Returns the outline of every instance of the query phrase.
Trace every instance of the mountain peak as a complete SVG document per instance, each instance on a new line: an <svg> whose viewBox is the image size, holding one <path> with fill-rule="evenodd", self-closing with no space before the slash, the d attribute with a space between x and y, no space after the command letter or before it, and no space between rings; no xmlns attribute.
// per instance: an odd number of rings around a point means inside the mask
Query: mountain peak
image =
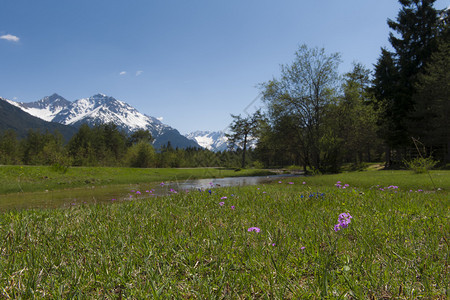
<svg viewBox="0 0 450 300"><path fill-rule="evenodd" d="M228 146L227 139L223 131L199 131L201 130L184 135L188 138L198 143L202 147L215 152L222 151L226 150Z"/></svg>
<svg viewBox="0 0 450 300"><path fill-rule="evenodd" d="M58 94L56 93L51 94L53 95L47 96L35 102L28 103L27 107L28 106L29 107L36 106L34 105L40 103L44 104L49 105L68 106L71 102L66 99Z"/></svg>
<svg viewBox="0 0 450 300"><path fill-rule="evenodd" d="M101 93L98 93L94 95L93 94L92 98L111 98L115 99L112 97L110 97L105 94Z"/></svg>
<svg viewBox="0 0 450 300"><path fill-rule="evenodd" d="M183 136L175 129L161 122L155 118L141 113L136 109L127 103L101 93L96 94L88 98L84 98L71 102L55 93L38 101L29 103L19 103L12 101L17 106L26 112L34 116L45 120L67 125L72 125L76 127L82 124L94 125L99 124L114 123L122 130L129 133L140 129L149 130L154 138L154 143L155 149L166 144L170 141L173 147L178 147L182 148L191 147L200 147L195 141L190 140Z"/></svg>

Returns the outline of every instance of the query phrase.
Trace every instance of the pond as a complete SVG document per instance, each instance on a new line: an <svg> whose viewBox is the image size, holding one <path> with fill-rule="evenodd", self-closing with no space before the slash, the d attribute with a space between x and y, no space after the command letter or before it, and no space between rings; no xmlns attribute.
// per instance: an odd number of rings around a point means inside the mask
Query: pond
<svg viewBox="0 0 450 300"><path fill-rule="evenodd" d="M170 193L171 189L177 191L183 191L195 189L206 190L211 188L255 185L268 183L290 177L298 177L299 175L284 174L282 175L259 176L247 177L235 177L173 181L161 183L154 183L135 185L132 184L71 189L41 192L27 193L19 193L4 195L0 195L0 212L8 210L40 208L48 208L69 207L74 205L102 203L113 203L117 201L126 201L137 198L141 199L151 197L167 195Z"/></svg>

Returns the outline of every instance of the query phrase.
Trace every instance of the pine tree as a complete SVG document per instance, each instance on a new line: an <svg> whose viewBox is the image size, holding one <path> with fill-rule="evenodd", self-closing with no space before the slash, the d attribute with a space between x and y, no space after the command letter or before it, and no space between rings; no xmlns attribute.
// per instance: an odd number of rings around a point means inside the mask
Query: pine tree
<svg viewBox="0 0 450 300"><path fill-rule="evenodd" d="M384 108L385 112L381 121L384 125L381 132L386 144L398 150L406 147L410 142L410 133L408 129L409 117L414 110L416 86L418 75L422 72L424 67L430 59L431 55L437 48L437 39L441 31L439 17L440 12L433 7L435 0L400 0L401 8L395 21L388 19L388 25L394 31L389 34L389 39L394 51L390 52L384 49L375 67L374 91L379 106Z"/></svg>
<svg viewBox="0 0 450 300"><path fill-rule="evenodd" d="M433 53L429 62L422 73L418 77L418 81L416 86L417 92L414 96L415 106L415 111L411 114L410 127L412 135L423 143L428 150L428 154L434 156L443 162L450 162L450 64L450 42L447 40L441 43L437 52Z"/></svg>

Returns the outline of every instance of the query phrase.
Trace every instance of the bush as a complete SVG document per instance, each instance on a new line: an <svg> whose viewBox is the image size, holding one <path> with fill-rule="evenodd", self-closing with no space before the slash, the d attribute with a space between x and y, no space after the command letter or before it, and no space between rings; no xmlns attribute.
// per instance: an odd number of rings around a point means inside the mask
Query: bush
<svg viewBox="0 0 450 300"><path fill-rule="evenodd" d="M144 168L155 167L156 163L156 157L155 151L151 144L144 142L140 142L135 144L128 149L127 156L127 162L130 167Z"/></svg>
<svg viewBox="0 0 450 300"><path fill-rule="evenodd" d="M258 169L263 169L264 167L264 165L261 161L257 160L253 162L253 168Z"/></svg>
<svg viewBox="0 0 450 300"><path fill-rule="evenodd" d="M429 172L427 171L431 169L439 162L434 160L430 157L425 158L421 157L419 157L409 161L404 161L405 165L416 174L424 173Z"/></svg>

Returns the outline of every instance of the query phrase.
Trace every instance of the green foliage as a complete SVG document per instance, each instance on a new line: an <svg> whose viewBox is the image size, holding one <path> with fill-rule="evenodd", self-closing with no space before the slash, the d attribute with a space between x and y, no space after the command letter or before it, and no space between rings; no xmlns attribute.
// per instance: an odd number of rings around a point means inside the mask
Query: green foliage
<svg viewBox="0 0 450 300"><path fill-rule="evenodd" d="M74 164L78 166L104 166L108 165L111 166L120 164L125 154L127 137L125 133L121 132L116 125L111 123L107 124L96 125L92 128L85 124L81 125L79 131L72 137L67 146L69 154L74 160Z"/></svg>
<svg viewBox="0 0 450 300"><path fill-rule="evenodd" d="M261 162L257 160L253 162L253 168L259 169L263 169L264 168L264 164Z"/></svg>
<svg viewBox="0 0 450 300"><path fill-rule="evenodd" d="M233 149L237 147L242 149L242 156L241 167L245 169L246 161L247 145L251 139L257 138L258 134L258 129L261 122L263 122L261 113L259 110L252 115L244 118L240 116L231 115L233 119L232 123L230 124L230 128L231 134L226 134L227 139L228 137L229 148Z"/></svg>
<svg viewBox="0 0 450 300"><path fill-rule="evenodd" d="M147 142L142 140L134 144L130 147L127 152L126 157L127 164L131 167L145 168L156 167L156 154L154 148Z"/></svg>
<svg viewBox="0 0 450 300"><path fill-rule="evenodd" d="M19 164L21 161L20 147L19 142L17 139L16 132L10 129L1 134L0 135L0 164Z"/></svg>
<svg viewBox="0 0 450 300"><path fill-rule="evenodd" d="M438 50L432 54L429 62L422 73L418 77L416 88L418 92L414 95L415 105L415 109L410 115L410 119L408 123L411 133L415 137L419 139L425 144L428 151L433 153L433 156L437 157L443 162L450 162L450 145L449 141L450 133L450 71L450 40L445 40L439 45Z"/></svg>
<svg viewBox="0 0 450 300"><path fill-rule="evenodd" d="M436 95L426 97L429 92L442 90L441 84L448 85L445 79L439 84L427 82L428 88L419 87L419 82L425 83L421 74L428 71L424 68L433 60L433 53L439 52L438 45L448 31L448 18L440 16L440 11L433 7L435 0L423 0L419 1L401 0L401 7L396 20L388 20L388 25L394 31L389 34L389 40L394 50L393 53L383 49L380 57L375 67L374 90L378 108L382 109L383 114L379 120L381 126L380 135L389 147L386 158L387 164L391 164L391 150L397 153L407 153L406 149L411 146L411 136L418 137L417 133L421 131L422 127L427 128L436 121L433 112L426 109L428 101ZM430 75L437 74L435 80L439 77L438 72L432 71ZM436 132L430 132L429 139L434 136ZM448 67L443 66L442 71L447 72ZM430 100L431 107L435 104L433 100ZM430 145L431 150L436 145ZM427 137L422 134L423 139ZM442 149L442 145L437 146ZM439 126L443 126L442 122Z"/></svg>
<svg viewBox="0 0 450 300"><path fill-rule="evenodd" d="M340 55L336 53L328 55L324 49L310 48L303 44L296 53L294 63L282 66L280 79L274 79L261 85L262 89L263 99L268 105L268 118L274 134L281 133L281 137L274 146L292 150L292 155L296 156L295 160L301 160L301 164L317 169L321 169L321 155L322 151L320 142L324 134L323 127L326 108L333 101L337 91L338 76L337 69L340 62ZM271 133L267 129L264 133Z"/></svg>
<svg viewBox="0 0 450 300"><path fill-rule="evenodd" d="M428 157L424 158L422 157L418 157L409 161L404 161L405 165L416 174L426 173L437 165L438 161L435 161L432 157Z"/></svg>
<svg viewBox="0 0 450 300"><path fill-rule="evenodd" d="M61 173L62 174L66 174L69 169L69 166L67 165L63 165L59 163L55 163L51 166L51 170L55 172Z"/></svg>
<svg viewBox="0 0 450 300"><path fill-rule="evenodd" d="M128 144L131 145L141 142L153 143L153 138L149 130L139 129L132 133L131 134L128 140Z"/></svg>

